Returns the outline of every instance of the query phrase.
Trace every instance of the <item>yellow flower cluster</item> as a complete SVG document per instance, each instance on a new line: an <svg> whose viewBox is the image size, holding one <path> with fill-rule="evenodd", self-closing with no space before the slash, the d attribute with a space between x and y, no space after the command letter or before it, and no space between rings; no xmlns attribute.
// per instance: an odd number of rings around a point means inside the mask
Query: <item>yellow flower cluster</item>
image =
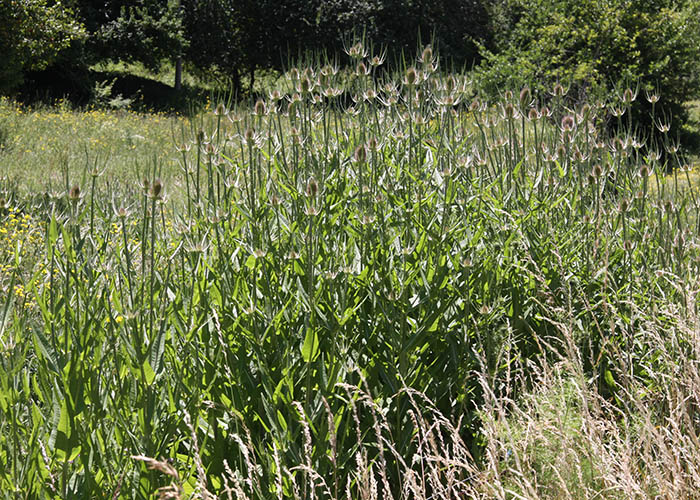
<svg viewBox="0 0 700 500"><path fill-rule="evenodd" d="M36 255L43 241L38 223L31 215L24 213L12 206L4 216L0 215L0 296L4 296L8 293L12 293L19 302L26 307L33 307L35 303L28 294L26 288L26 280L30 279L35 271L42 271L43 263L37 262ZM14 275L14 285L12 290L8 289ZM16 262L20 262L20 268L16 267Z"/></svg>

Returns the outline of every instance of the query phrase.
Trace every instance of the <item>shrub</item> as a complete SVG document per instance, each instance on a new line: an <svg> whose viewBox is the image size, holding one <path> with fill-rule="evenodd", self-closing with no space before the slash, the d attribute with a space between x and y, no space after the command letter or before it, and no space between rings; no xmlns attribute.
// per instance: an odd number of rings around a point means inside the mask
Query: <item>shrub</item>
<svg viewBox="0 0 700 500"><path fill-rule="evenodd" d="M0 53L4 55L0 60L0 93L6 93L15 89L22 83L24 71L43 69L53 62L59 53L70 45L73 40L80 38L84 35L83 27L73 18L73 12L59 3L49 6L46 0L37 0L17 1L13 0L0 3Z"/></svg>
<svg viewBox="0 0 700 500"><path fill-rule="evenodd" d="M556 82L569 87L569 100L580 102L592 97L600 98L614 92L622 101L622 93L626 87L661 96L656 108L657 116L673 117L676 132L687 117L681 105L697 90L698 63L700 59L700 4L695 0L665 0L654 2L639 0L584 1L566 0L547 2L540 0L500 0L491 7L495 51L482 49L484 60L477 70L477 80L482 90L492 95L504 88L517 88L526 84L541 90L551 90ZM645 99L637 99L632 107L633 113L651 130L652 121L649 117L653 105Z"/></svg>

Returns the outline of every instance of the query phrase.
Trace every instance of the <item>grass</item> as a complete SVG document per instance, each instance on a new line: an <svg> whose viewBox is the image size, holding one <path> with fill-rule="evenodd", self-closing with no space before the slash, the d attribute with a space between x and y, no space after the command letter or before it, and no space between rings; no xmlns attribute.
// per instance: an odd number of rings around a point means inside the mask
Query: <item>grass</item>
<svg viewBox="0 0 700 500"><path fill-rule="evenodd" d="M698 470L695 409L700 401L697 379L698 194L692 185L683 190L642 135L606 136L612 109L596 103L569 110L564 98L507 93L496 103L473 97L467 78L437 73L430 51L398 75L375 75L376 67L360 46L347 70L321 64L289 71L270 94L251 107L218 105L192 118L64 109L30 110L4 101L0 110L5 171L0 208L0 297L0 465L0 489L7 497L242 498L616 498L693 497Z"/></svg>

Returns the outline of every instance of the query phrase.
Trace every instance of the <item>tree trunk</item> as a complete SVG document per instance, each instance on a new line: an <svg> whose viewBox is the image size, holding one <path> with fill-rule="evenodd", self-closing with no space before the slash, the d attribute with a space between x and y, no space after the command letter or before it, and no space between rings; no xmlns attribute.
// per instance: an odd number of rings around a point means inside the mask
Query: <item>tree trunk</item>
<svg viewBox="0 0 700 500"><path fill-rule="evenodd" d="M175 81L174 86L176 90L181 90L182 86L182 57L178 56L175 63Z"/></svg>

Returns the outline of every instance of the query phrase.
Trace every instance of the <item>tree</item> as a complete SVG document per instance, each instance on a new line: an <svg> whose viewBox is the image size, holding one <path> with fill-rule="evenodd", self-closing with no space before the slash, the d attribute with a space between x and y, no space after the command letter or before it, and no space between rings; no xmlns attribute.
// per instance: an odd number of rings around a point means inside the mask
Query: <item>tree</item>
<svg viewBox="0 0 700 500"><path fill-rule="evenodd" d="M85 34L83 27L76 19L72 10L64 6L59 2L49 5L46 0L4 0L0 5L0 76L0 93L10 93L22 84L25 72L47 68L73 41L83 38Z"/></svg>
<svg viewBox="0 0 700 500"><path fill-rule="evenodd" d="M677 127L684 121L683 103L697 92L700 63L700 3L696 0L660 0L652 2L645 0L499 0L493 4L490 14L495 37L495 51L483 50L484 60L477 73L477 83L486 93L495 94L501 90L519 88L525 85L545 91L558 82L570 87L569 98L579 101L592 98L606 98L614 94L620 95L627 86L661 96L655 110L673 116ZM637 118L650 124L648 102L640 96L632 106Z"/></svg>

